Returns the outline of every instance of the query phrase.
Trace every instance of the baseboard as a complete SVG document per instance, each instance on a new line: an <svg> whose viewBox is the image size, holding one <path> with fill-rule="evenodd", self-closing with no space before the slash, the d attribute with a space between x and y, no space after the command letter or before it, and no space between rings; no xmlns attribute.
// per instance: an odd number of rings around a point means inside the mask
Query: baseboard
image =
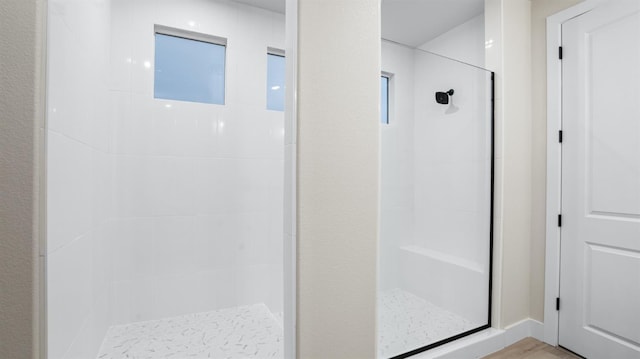
<svg viewBox="0 0 640 359"><path fill-rule="evenodd" d="M502 330L491 328L456 341L414 356L411 358L422 359L440 359L481 358L495 352L515 343L525 338L530 337L543 341L543 330L544 326L541 322L531 319L526 319L509 326Z"/></svg>
<svg viewBox="0 0 640 359"><path fill-rule="evenodd" d="M544 342L545 341L544 336L544 325L543 323L536 320L530 319L529 318L530 324L530 336L542 342Z"/></svg>

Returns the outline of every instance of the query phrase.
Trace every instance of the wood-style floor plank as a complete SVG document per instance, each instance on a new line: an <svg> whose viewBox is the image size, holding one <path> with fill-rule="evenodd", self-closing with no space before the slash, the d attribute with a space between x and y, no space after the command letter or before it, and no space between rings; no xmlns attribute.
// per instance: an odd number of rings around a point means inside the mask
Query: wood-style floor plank
<svg viewBox="0 0 640 359"><path fill-rule="evenodd" d="M485 357L482 359L575 359L580 358L561 348L553 347L549 345L532 338L527 338L507 347L502 350Z"/></svg>

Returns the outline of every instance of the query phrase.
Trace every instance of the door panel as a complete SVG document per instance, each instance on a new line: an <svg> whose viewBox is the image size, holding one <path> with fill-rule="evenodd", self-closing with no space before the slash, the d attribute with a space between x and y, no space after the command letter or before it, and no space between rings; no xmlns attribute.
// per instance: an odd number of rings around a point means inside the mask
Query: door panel
<svg viewBox="0 0 640 359"><path fill-rule="evenodd" d="M560 291L561 301L559 339L561 345L589 358L640 358L640 0L616 0L608 2L589 12L564 23L562 28L563 44L563 116L562 193L561 270Z"/></svg>
<svg viewBox="0 0 640 359"><path fill-rule="evenodd" d="M633 298L640 298L640 288L637 282L639 278L627 274L640 272L640 253L632 251L592 244L587 244L586 265L587 280L586 287L586 323L588 328L596 332L601 332L618 337L622 340L626 339L632 343L640 343L640 332L637 319L640 315L640 304L628 301ZM619 293L622 295L610 295L613 293ZM600 270L604 267L608 270Z"/></svg>
<svg viewBox="0 0 640 359"><path fill-rule="evenodd" d="M640 218L640 172L638 168L640 148L640 123L636 117L640 112L639 89L640 53L637 41L640 21L640 13L635 13L607 23L585 33L586 97L586 123L587 137L586 149L590 151L588 162L590 212L615 216L619 215Z"/></svg>

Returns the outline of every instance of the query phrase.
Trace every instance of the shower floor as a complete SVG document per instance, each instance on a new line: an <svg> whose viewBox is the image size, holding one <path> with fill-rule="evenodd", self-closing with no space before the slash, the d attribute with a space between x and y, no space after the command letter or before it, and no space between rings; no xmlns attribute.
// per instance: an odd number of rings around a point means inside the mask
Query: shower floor
<svg viewBox="0 0 640 359"><path fill-rule="evenodd" d="M379 358L389 358L410 351L481 326L481 324L475 323L461 316L437 306L415 295L400 289L393 289L380 293L379 300L380 321L379 326Z"/></svg>
<svg viewBox="0 0 640 359"><path fill-rule="evenodd" d="M237 358L283 358L283 331L281 318L272 314L265 304L255 304L201 313L115 326L109 329L97 358L102 359L153 359L162 358L187 359L214 358L218 359Z"/></svg>

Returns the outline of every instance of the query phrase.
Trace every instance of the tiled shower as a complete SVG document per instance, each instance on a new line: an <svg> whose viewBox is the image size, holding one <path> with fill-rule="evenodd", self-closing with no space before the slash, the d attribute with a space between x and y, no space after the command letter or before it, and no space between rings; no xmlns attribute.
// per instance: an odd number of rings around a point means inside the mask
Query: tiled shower
<svg viewBox="0 0 640 359"><path fill-rule="evenodd" d="M492 169L492 73L484 69L484 15L480 14L415 47L388 40L382 40L382 70L390 79L390 107L388 123L381 123L381 187L379 256L378 331L378 353L380 358L402 358L421 352L489 326ZM437 103L435 93L451 91L447 103ZM383 36L386 31L383 12Z"/></svg>
<svg viewBox="0 0 640 359"><path fill-rule="evenodd" d="M284 74L270 69L285 56L285 14L227 0L50 0L48 10L47 91L47 358L284 358L283 320L285 288L284 243L295 239L284 230L285 175L285 153L292 154L285 138L283 107L270 101L283 101ZM387 98L385 123L381 124L381 161L378 320L378 358L403 357L488 326L491 217L491 73L484 69L483 16L478 16L417 47L383 40L381 58ZM204 94L174 94L191 81L202 85L202 76L189 73L200 65L189 51L201 47L217 68L207 68L207 75L216 80L215 86L193 87ZM455 89L448 105L436 103L433 93ZM188 62L189 71L173 76L174 57ZM159 37L166 44L192 41L177 52L160 46ZM159 88L168 78L175 88Z"/></svg>
<svg viewBox="0 0 640 359"><path fill-rule="evenodd" d="M283 253L284 112L266 109L268 91L285 91L277 86L267 86L268 52L284 49L285 15L231 1L51 0L48 11L47 160L48 174L47 277L48 358L86 358L282 357ZM205 34L225 39L224 105L165 99L154 96L154 79L157 74L155 54L155 30L158 25L193 34Z"/></svg>

